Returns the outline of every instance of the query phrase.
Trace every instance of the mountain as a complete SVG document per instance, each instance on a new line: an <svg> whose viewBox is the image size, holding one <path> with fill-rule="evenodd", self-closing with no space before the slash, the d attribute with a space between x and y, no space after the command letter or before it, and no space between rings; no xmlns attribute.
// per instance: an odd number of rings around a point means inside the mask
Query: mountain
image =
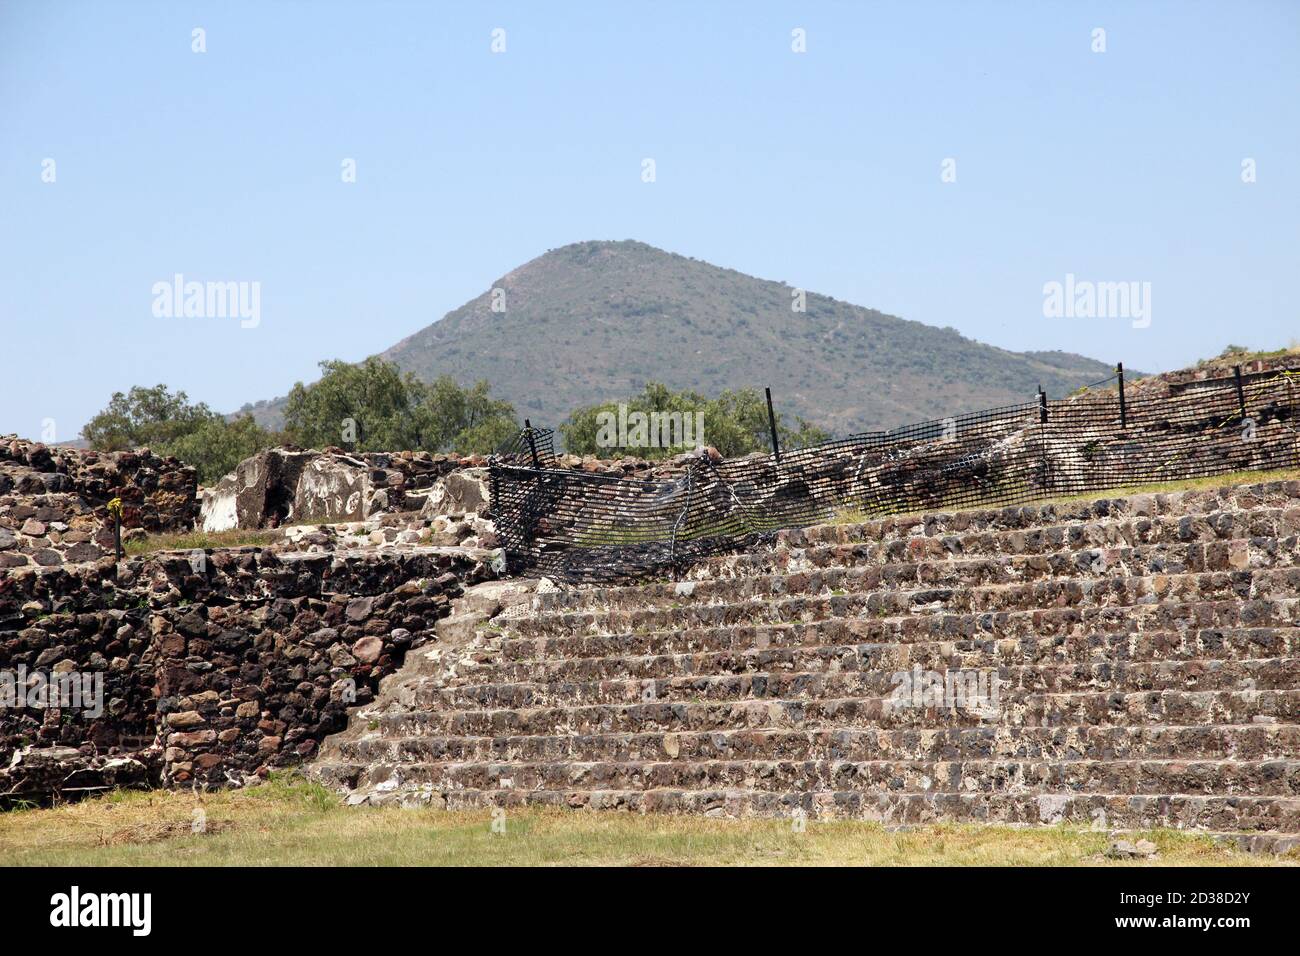
<svg viewBox="0 0 1300 956"><path fill-rule="evenodd" d="M883 428L1032 399L1039 383L1054 397L1111 375L1110 365L1066 352L1011 352L965 338L954 329L932 327L808 292L805 312L792 311L792 288L782 282L764 280L634 241L590 241L554 249L498 279L483 294L384 351L380 356L425 379L448 373L464 384L482 378L536 425L557 426L574 408L629 396L651 380L712 395L726 388L771 386L777 409L801 416L837 434ZM264 424L279 425L284 399L244 407ZM493 311L494 289L502 289L505 311Z"/></svg>

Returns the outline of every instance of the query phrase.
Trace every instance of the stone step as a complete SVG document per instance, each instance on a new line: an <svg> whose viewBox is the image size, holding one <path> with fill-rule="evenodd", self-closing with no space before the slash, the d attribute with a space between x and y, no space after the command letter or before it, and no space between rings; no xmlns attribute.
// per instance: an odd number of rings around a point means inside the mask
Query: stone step
<svg viewBox="0 0 1300 956"><path fill-rule="evenodd" d="M381 686L379 700L355 711L347 731L328 739L312 772L356 801L461 808L547 806L876 820L891 826L943 821L1033 825L1066 823L1103 830L1166 826L1226 835L1253 849L1300 845L1300 480L1186 492L889 518L776 532L749 554L714 556L690 566L683 581L540 592L519 606L462 613ZM903 681L932 675L958 677L996 700L936 701Z"/></svg>
<svg viewBox="0 0 1300 956"><path fill-rule="evenodd" d="M493 807L625 810L635 812L686 813L717 817L762 817L865 820L897 826L939 823L971 823L1040 826L1065 824L1102 830L1172 828L1228 835L1261 849L1266 847L1282 851L1300 844L1300 799L1284 797L1100 794L919 793L819 792L639 790L614 791L600 790L523 791L514 789L434 791L430 788L397 789L367 792L359 797L372 804L435 805L451 810Z"/></svg>
<svg viewBox="0 0 1300 956"><path fill-rule="evenodd" d="M1291 507L1219 512L1196 516L1141 518L1055 525L1025 530L985 531L928 536L923 534L885 540L873 539L825 543L791 531L775 545L746 553L708 557L688 568L684 579L691 581L707 581L817 568L892 563L910 560L1052 554L1061 551L1157 545L1173 548L1203 547L1209 561L1217 561L1224 546L1245 540L1266 548L1270 541L1293 538L1300 533L1300 502ZM548 597L541 607L564 606L566 602Z"/></svg>
<svg viewBox="0 0 1300 956"><path fill-rule="evenodd" d="M399 788L431 787L434 791L512 789L527 791L581 789L612 790L720 790L948 793L1057 792L1147 795L1178 794L1209 796L1300 797L1300 760L1250 761L1028 761L982 760L941 762L865 761L671 761L499 763L493 762L371 763L357 781L361 789L394 780Z"/></svg>
<svg viewBox="0 0 1300 956"><path fill-rule="evenodd" d="M754 668L737 673L703 673L641 679L547 680L518 683L464 683L445 686L439 678L419 678L407 687L415 706L449 709L512 707L524 708L596 703L630 703L653 700L676 701L869 697L886 697L911 678L911 668L784 670ZM1055 666L982 667L962 670L951 668L930 672L951 679L962 690L979 682L980 697L994 696L994 706L1020 705L1033 695L1103 691L1121 693L1157 690L1283 690L1300 688L1300 658L1290 657L1247 661L1201 660L1122 664L1070 664ZM917 678L925 677L925 671L917 665ZM921 700L921 687L915 687L916 700ZM475 681L475 675L458 679ZM997 689L989 683L997 677Z"/></svg>
<svg viewBox="0 0 1300 956"><path fill-rule="evenodd" d="M397 710L397 714L430 735L487 736L704 731L743 729L893 729L936 730L959 727L993 727L991 723L968 709L892 707L887 698L784 699L774 698L722 702L666 701L540 707L527 709ZM1222 724L1295 723L1300 716L1300 690L1235 691L1084 692L1073 694L1039 694L1005 703L997 727L1213 725Z"/></svg>
<svg viewBox="0 0 1300 956"><path fill-rule="evenodd" d="M1296 535L1300 533L1300 504L1290 508L1218 513L1197 517L1142 519L1133 522L1059 526L1036 529L929 537L922 535L892 540L800 545L788 541L749 553L711 557L687 569L685 581L574 589L537 595L535 608L544 611L605 605L619 607L680 601L685 591L708 595L750 578L826 569L983 559L1017 559L1035 571L1041 563L1029 559L1048 559L1053 564L1092 566L1098 559L1124 552L1127 561L1161 560L1170 565L1184 565L1190 570L1227 570L1246 560L1249 553L1257 564L1295 550Z"/></svg>
<svg viewBox="0 0 1300 956"><path fill-rule="evenodd" d="M993 639L928 642L839 643L757 647L684 653L557 657L509 661L489 659L449 677L442 685L542 683L583 681L668 679L681 676L764 672L771 670L807 671L828 670L894 670L916 666L932 670L1025 667L1088 667L1117 669L1137 663L1160 665L1196 660L1243 663L1252 659L1300 657L1300 628L1198 631L1193 633L1159 632L1136 635L1089 635L1073 638L1025 638L1005 642Z"/></svg>
<svg viewBox="0 0 1300 956"><path fill-rule="evenodd" d="M493 666L561 659L576 666L578 662L602 658L676 656L690 654L873 645L889 649L897 656L931 653L930 646L950 648L955 659L979 658L1006 663L1112 661L1197 657L1289 657L1296 648L1296 628L1285 624L1274 627L1197 626L1192 605L1145 605L1127 615L1108 612L1108 620L1092 613L1086 621L1077 611L1018 611L1018 620L1001 614L984 628L977 615L933 615L929 618L849 619L728 627L508 641L481 650L473 663L487 675ZM1266 620L1289 620L1288 613L1300 614L1300 602L1270 611ZM1235 614L1239 604L1226 605ZM1173 617L1180 610L1186 617ZM906 627L918 623L928 627Z"/></svg>
<svg viewBox="0 0 1300 956"><path fill-rule="evenodd" d="M913 586L969 587L1030 582L1053 578L1091 579L1269 568L1295 567L1300 561L1300 539L1242 538L1209 544L1145 545L1071 549L1029 555L1007 554L973 557L912 555L887 562L854 559L854 554L843 555L844 561L821 567L789 567L757 575L618 588L587 588L537 595L537 611L542 614L581 611L630 611L645 608L674 608L694 604L732 603L757 598L898 589Z"/></svg>
<svg viewBox="0 0 1300 956"><path fill-rule="evenodd" d="M1184 554L1191 548L1170 549L1158 546L1134 548L1098 549L1032 557L957 558L865 566L824 568L743 578L677 583L674 591L621 597L604 590L572 591L569 606L554 609L553 613L571 613L584 610L599 612L630 612L646 609L677 609L699 605L736 604L747 600L905 590L919 588L969 589L987 586L1022 584L1062 579L1086 586L1099 580L1176 575L1194 572L1291 568L1297 564L1296 547L1280 551L1253 547L1245 540L1226 544L1221 560L1207 561L1203 553Z"/></svg>
<svg viewBox="0 0 1300 956"><path fill-rule="evenodd" d="M860 579L842 578L841 583L856 588L841 594L816 594L741 600L732 603L692 604L666 608L579 611L524 618L510 622L512 636L537 638L578 634L716 626L731 624L868 616L884 617L912 614L992 612L1031 608L1072 607L1111 607L1120 608L1175 599L1187 602L1218 600L1248 601L1264 598L1292 598L1300 592L1300 566L1227 572L1105 576L1083 580L1073 577L1050 578L1034 582L964 585L947 582L917 588L902 580L895 587L864 574Z"/></svg>
<svg viewBox="0 0 1300 956"><path fill-rule="evenodd" d="M1300 724L1259 724L1181 727L969 727L929 730L825 729L551 735L496 737L419 736L419 723L389 714L371 733L339 743L337 757L362 762L475 762L733 760L959 761L984 759L1091 760L1288 760L1300 753Z"/></svg>

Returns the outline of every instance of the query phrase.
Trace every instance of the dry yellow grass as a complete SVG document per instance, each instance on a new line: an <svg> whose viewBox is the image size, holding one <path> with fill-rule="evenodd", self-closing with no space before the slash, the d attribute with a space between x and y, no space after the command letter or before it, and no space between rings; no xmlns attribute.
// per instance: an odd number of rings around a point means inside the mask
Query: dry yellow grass
<svg viewBox="0 0 1300 956"><path fill-rule="evenodd" d="M288 773L250 790L201 795L179 792L120 793L54 809L0 813L0 853L9 865L230 865L253 866L288 865L624 865L628 866L695 865L910 865L1217 866L1297 865L1300 857L1247 854L1206 838L1168 830L1139 834L1158 845L1159 857L1153 862L1111 860L1104 856L1110 838L1103 832L1061 828L1022 829L945 825L895 832L867 822L809 822L800 834L789 821L716 819L583 811L513 811L504 816L505 833L493 833L491 813L343 807L335 794ZM206 833L192 833L195 808L204 810Z"/></svg>

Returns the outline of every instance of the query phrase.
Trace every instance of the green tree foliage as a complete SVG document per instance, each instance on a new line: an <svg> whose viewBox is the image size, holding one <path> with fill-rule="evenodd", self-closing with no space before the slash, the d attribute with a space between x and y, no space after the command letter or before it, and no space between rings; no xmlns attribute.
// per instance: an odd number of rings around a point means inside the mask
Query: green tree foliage
<svg viewBox="0 0 1300 956"><path fill-rule="evenodd" d="M135 386L127 393L115 392L106 408L91 419L82 430L82 436L93 448L103 451L118 451L147 446L161 453L162 446L192 432L203 424L220 417L204 403L191 404L184 391L170 392L166 385L160 384L151 388Z"/></svg>
<svg viewBox="0 0 1300 956"><path fill-rule="evenodd" d="M519 427L514 408L508 401L492 399L488 382L482 380L462 389L451 376L441 376L431 384L419 386L422 399L416 404L415 416L419 424L420 447L436 450L449 450L464 454L473 453L487 454L493 451L518 431Z"/></svg>
<svg viewBox="0 0 1300 956"><path fill-rule="evenodd" d="M702 413L703 443L714 447L725 457L734 457L770 449L769 424L765 397L752 388L722 391L715 399L708 399L696 392L688 390L675 392L661 383L648 382L642 393L625 400L628 412ZM598 417L603 411L617 416L619 401L576 409L559 428L566 450L575 454L611 457L626 454L648 458L662 458L682 453L683 448L601 448L598 440L601 424ZM829 434L798 417L793 428L777 413L777 430L782 449L802 447L826 441Z"/></svg>
<svg viewBox="0 0 1300 956"><path fill-rule="evenodd" d="M466 453L489 453L518 429L513 408L508 402L493 399L485 380L464 388L448 375L426 385L409 373L403 375L396 365L373 357L355 365L337 360L320 363L322 379L310 385L296 384L289 395L285 411L286 428L299 444L311 447L342 446L361 451L406 449Z"/></svg>
<svg viewBox="0 0 1300 956"><path fill-rule="evenodd" d="M270 432L246 415L229 421L203 403L191 403L184 391L171 392L165 385L114 393L107 407L87 423L81 434L96 450L115 451L147 446L160 455L172 455L196 467L201 483L210 484L232 470L241 460L271 446L292 442L307 447L344 446L354 450L420 450L488 453L518 430L512 405L492 398L486 381L463 388L447 375L427 386L410 375L402 375L395 365L373 358L357 365L336 361L322 362L322 379L308 387L299 382L292 391L286 413L287 433Z"/></svg>
<svg viewBox="0 0 1300 956"><path fill-rule="evenodd" d="M279 441L279 437L256 424L250 416L230 422L203 403L191 403L184 391L172 392L162 384L149 388L134 386L128 393L114 392L107 408L92 418L81 432L92 448L103 451L119 451L147 446L157 454L174 456L195 467L201 482L209 485L230 471L244 458Z"/></svg>
<svg viewBox="0 0 1300 956"><path fill-rule="evenodd" d="M244 416L230 421L218 416L166 446L168 453L197 468L201 483L211 484L234 469L239 462L266 448L283 443L285 436L264 429L250 416Z"/></svg>
<svg viewBox="0 0 1300 956"><path fill-rule="evenodd" d="M304 447L342 446L358 450L393 450L413 447L408 435L414 426L410 415L411 391L415 384L413 376L403 377L397 367L373 358L357 365L337 360L320 362L322 377L313 384L296 383L289 394L285 414L286 430Z"/></svg>

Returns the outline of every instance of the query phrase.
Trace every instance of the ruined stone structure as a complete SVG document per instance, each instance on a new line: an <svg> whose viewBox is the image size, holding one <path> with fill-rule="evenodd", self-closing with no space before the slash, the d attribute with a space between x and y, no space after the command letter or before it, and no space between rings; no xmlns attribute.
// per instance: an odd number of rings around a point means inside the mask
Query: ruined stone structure
<svg viewBox="0 0 1300 956"><path fill-rule="evenodd" d="M0 805L45 801L130 785L223 786L241 784L311 757L324 737L345 727L347 708L372 700L381 678L401 665L407 651L434 639L434 629L464 585L495 575L504 564L491 547L492 525L462 508L486 496L469 471L429 500L435 479L449 467L428 455L371 456L360 476L330 466L328 453L267 453L257 457L263 474L286 475L293 460L299 471L389 488L379 503L427 506L425 512L377 511L361 522L286 527L277 541L259 548L197 549L115 561L108 501L119 498L126 534L192 531L199 512L193 468L141 451L108 455L0 438ZM263 480L259 509L285 485ZM75 681L76 697L58 696L52 688L59 681ZM384 475L417 476L390 483Z"/></svg>
<svg viewBox="0 0 1300 956"><path fill-rule="evenodd" d="M1252 848L1281 849L1300 844L1300 481L882 518L765 533L743 553L717 554L680 568L680 580L562 587L546 579L501 579L506 569L481 458L277 449L257 456L200 497L191 468L145 451L104 455L0 438L0 674L83 674L102 681L102 712L21 702L0 706L0 804L40 802L130 785L233 787L300 763L355 803L464 807L537 806L919 822L1066 823L1115 829L1168 826L1222 834ZM129 533L277 527L273 542L256 548L200 549L113 560L106 502L118 497ZM674 481L684 462L600 461L559 455L555 467L574 473ZM1288 440L1280 417L1267 423L1263 444ZM1146 389L1199 388L1194 375Z"/></svg>
<svg viewBox="0 0 1300 956"><path fill-rule="evenodd" d="M335 525L360 522L380 514L420 512L426 517L483 513L488 503L485 462L481 456L433 455L426 452L350 453L340 449L310 450L282 447L269 449L251 457L201 495L200 527L206 531L271 528L293 525ZM680 475L681 461L653 462L630 458L609 461L566 454L558 459L561 467L585 473L637 477Z"/></svg>
<svg viewBox="0 0 1300 956"><path fill-rule="evenodd" d="M351 455L335 450L273 449L250 458L215 488L199 493L193 468L147 451L100 453L0 437L0 807L73 798L121 786L230 786L255 781L271 770L311 759L326 736L345 729L349 708L372 702L381 679L401 666L408 651L430 644L464 588L502 573L505 564L486 510L488 494L481 458L408 453ZM121 501L124 539L147 534L192 532L198 522L211 530L279 528L274 540L265 546L164 552L116 561L109 501ZM74 680L86 693L73 700L58 699L51 687L59 680Z"/></svg>
<svg viewBox="0 0 1300 956"><path fill-rule="evenodd" d="M570 583L629 581L681 567L701 557L758 545L771 531L820 524L847 510L869 516L1013 505L1230 473L1281 471L1300 468L1300 369L1292 353L1224 369L1212 366L1187 375L1143 379L1127 390L1121 374L1061 400L1048 398L900 427L889 431L847 436L812 446L725 459L713 449L699 449L650 472L592 475L574 471L553 453L553 434L547 429L526 429L511 445L514 461L493 461L489 468L495 525L513 571Z"/></svg>
<svg viewBox="0 0 1300 956"><path fill-rule="evenodd" d="M1224 834L1252 848L1284 848L1300 844L1300 480L1199 491L895 518L780 532L775 544L750 554L710 557L677 582L517 593L495 591L447 622L434 649L414 654L342 734L329 740L312 771L359 802L469 807L526 805L877 820L897 824L943 821L1077 825L1118 829L1166 826Z"/></svg>
<svg viewBox="0 0 1300 956"><path fill-rule="evenodd" d="M0 580L0 614L11 626L0 631L0 660L8 672L87 675L103 687L99 713L82 706L0 707L0 802L68 797L128 782L210 787L240 784L312 756L324 737L345 727L348 708L372 700L381 679L401 664L407 651L433 639L436 621L448 614L463 585L491 575L488 552L405 546L336 555L252 548L166 553L114 563L111 558L73 566L15 571Z"/></svg>
<svg viewBox="0 0 1300 956"><path fill-rule="evenodd" d="M432 455L426 452L350 453L338 449L308 450L285 447L266 450L247 459L202 496L200 527L210 532L234 529L274 528L288 525L329 524L361 521L376 514L419 511L441 478L463 468L481 468L485 460L478 456Z"/></svg>
<svg viewBox="0 0 1300 956"><path fill-rule="evenodd" d="M46 445L9 436L0 436L0 572L12 568L92 561L113 552L114 539L107 504L115 498L121 500L123 529L152 533L192 530L199 508L196 498L197 484L195 470L173 458L160 458L146 449L131 452L99 453Z"/></svg>

